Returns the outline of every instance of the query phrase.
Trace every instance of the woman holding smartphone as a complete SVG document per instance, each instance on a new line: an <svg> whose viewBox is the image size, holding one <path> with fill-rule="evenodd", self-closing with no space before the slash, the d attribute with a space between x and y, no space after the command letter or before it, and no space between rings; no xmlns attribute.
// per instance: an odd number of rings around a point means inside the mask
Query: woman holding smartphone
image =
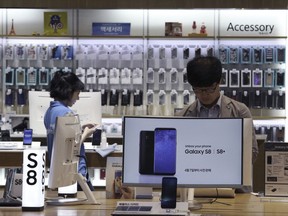
<svg viewBox="0 0 288 216"><path fill-rule="evenodd" d="M54 135L55 133L55 125L57 117L61 116L65 116L70 114L74 114L70 108L79 98L80 91L84 89L84 85L78 77L74 73L68 72L56 71L54 76L50 83L50 97L55 100L50 102L50 106L46 112L44 118L44 124L47 131L48 158L50 163L52 151ZM89 178L87 166L86 161L85 149L83 143L81 146L79 159L78 172L82 174L87 179L87 183L91 190L94 190ZM82 126L83 132L81 139L83 141L93 133L96 129L96 124L89 124Z"/></svg>

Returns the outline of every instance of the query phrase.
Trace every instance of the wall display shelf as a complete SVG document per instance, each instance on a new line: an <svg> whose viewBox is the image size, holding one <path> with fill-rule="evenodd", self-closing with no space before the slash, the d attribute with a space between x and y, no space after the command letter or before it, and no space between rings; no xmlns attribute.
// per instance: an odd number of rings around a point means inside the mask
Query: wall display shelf
<svg viewBox="0 0 288 216"><path fill-rule="evenodd" d="M9 8L0 10L0 15L4 17L0 24L0 68L2 72L1 82L2 100L1 113L6 114L27 115L29 103L27 99L27 91L31 89L46 90L53 74L58 69L75 72L84 83L87 91L101 91L102 95L103 117L120 117L124 115L174 115L175 110L183 108L196 99L191 87L187 82L185 66L189 60L198 55L214 55L219 57L223 64L223 79L221 85L223 93L244 103L250 108L254 118L261 121L279 120L281 129L286 127L286 100L285 87L287 83L286 69L287 51L287 27L282 20L288 20L286 10L227 10L223 9L187 10L166 10L146 9L122 10L94 9L15 9ZM44 24L44 15L46 11L58 13L67 12L67 35L43 35L46 28ZM129 23L131 27L128 35L94 35L93 23ZM180 36L165 36L165 23L177 23ZM263 15L268 13L276 19L270 20ZM10 35L12 26L12 19L15 35Z"/></svg>

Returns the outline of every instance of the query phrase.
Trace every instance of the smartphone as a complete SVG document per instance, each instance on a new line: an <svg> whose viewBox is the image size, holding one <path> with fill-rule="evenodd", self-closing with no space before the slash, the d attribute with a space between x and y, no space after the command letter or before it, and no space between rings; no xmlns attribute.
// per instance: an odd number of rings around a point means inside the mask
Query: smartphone
<svg viewBox="0 0 288 216"><path fill-rule="evenodd" d="M154 159L153 161L154 155L154 131L140 131L139 156L139 173L142 174L152 174L154 173L153 168L154 170Z"/></svg>
<svg viewBox="0 0 288 216"><path fill-rule="evenodd" d="M101 129L97 129L93 132L92 139L92 145L95 146L100 146L101 142L101 137L102 131Z"/></svg>
<svg viewBox="0 0 288 216"><path fill-rule="evenodd" d="M33 129L24 129L23 141L23 145L31 145L32 143L32 141Z"/></svg>
<svg viewBox="0 0 288 216"><path fill-rule="evenodd" d="M177 187L177 178L175 177L163 177L162 180L161 200L161 208L167 209L168 208L172 209L176 208Z"/></svg>
<svg viewBox="0 0 288 216"><path fill-rule="evenodd" d="M165 175L174 175L176 172L176 129L174 128L155 128L154 133L154 174Z"/></svg>
<svg viewBox="0 0 288 216"><path fill-rule="evenodd" d="M121 192L119 186L119 184L122 184L122 170L115 170L115 177L114 190L115 194L120 194Z"/></svg>

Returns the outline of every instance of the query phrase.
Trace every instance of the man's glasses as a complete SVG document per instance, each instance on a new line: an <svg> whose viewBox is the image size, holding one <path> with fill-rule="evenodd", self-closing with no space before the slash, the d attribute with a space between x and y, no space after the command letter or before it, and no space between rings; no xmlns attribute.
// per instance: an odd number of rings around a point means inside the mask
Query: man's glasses
<svg viewBox="0 0 288 216"><path fill-rule="evenodd" d="M209 94L214 93L217 87L217 85L213 86L215 87L201 88L193 88L194 93L197 94L204 93L204 92Z"/></svg>

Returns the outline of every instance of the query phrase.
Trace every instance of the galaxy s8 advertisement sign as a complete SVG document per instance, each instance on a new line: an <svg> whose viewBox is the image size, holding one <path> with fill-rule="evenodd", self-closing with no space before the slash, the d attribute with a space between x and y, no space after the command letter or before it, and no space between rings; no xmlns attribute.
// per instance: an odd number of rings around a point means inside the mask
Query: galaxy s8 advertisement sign
<svg viewBox="0 0 288 216"><path fill-rule="evenodd" d="M123 117L123 183L129 185L142 186L152 186L161 185L162 177L166 176L177 177L178 182L178 186L197 185L199 188L201 185L222 186L234 186L241 185L242 179L243 127L243 119L239 118L229 119L210 119L171 117Z"/></svg>

